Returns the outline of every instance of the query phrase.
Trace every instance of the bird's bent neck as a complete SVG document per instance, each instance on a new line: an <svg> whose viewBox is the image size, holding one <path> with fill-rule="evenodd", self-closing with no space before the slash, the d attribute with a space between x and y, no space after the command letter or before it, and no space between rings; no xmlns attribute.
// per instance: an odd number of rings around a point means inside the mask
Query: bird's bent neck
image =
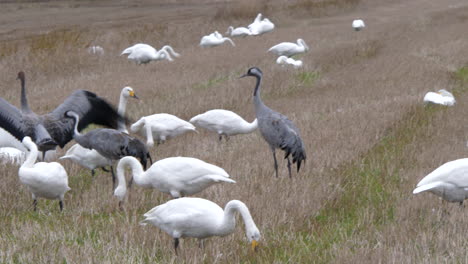
<svg viewBox="0 0 468 264"><path fill-rule="evenodd" d="M253 228L257 228L246 205L240 201L236 200L231 200L233 201L228 202L225 207L224 212L223 226L226 231L235 229L235 213L236 211L240 213L243 219L245 226L247 232Z"/></svg>
<svg viewBox="0 0 468 264"><path fill-rule="evenodd" d="M21 107L23 112L28 113L32 112L29 107L26 94L25 81L24 77L22 77L20 78L21 84Z"/></svg>
<svg viewBox="0 0 468 264"><path fill-rule="evenodd" d="M254 131L258 126L258 122L256 118L253 122L249 123L244 126L244 133L250 133Z"/></svg>
<svg viewBox="0 0 468 264"><path fill-rule="evenodd" d="M38 153L38 149L36 145L32 142L30 143L29 143L25 146L29 149L29 153L25 161L21 167L31 168L34 164L36 161Z"/></svg>
<svg viewBox="0 0 468 264"><path fill-rule="evenodd" d="M134 180L137 185L145 185L143 174L144 173L143 168L141 164L137 159L133 157L128 156L123 158L119 161L119 163L117 169L118 183L119 187L122 183L124 187L125 186L126 186L124 174L125 170L126 167L130 167L132 175Z"/></svg>

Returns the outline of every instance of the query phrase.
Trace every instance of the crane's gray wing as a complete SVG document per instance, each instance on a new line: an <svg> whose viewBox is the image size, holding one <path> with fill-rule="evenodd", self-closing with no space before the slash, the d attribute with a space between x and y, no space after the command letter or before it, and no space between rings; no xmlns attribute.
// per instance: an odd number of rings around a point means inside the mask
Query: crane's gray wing
<svg viewBox="0 0 468 264"><path fill-rule="evenodd" d="M90 124L97 124L118 129L119 122L126 122L125 118L119 115L115 108L104 99L91 92L83 90L77 90L70 95L63 103L50 113L44 116L44 124L53 139L63 148L73 137L74 122L72 119L64 117L67 111L75 111L79 116L79 120L78 130L80 131Z"/></svg>
<svg viewBox="0 0 468 264"><path fill-rule="evenodd" d="M82 137L87 140L80 139L80 145L84 141L86 141L84 147L94 149L104 156L104 157L116 160L121 158L127 156L127 148L129 141L130 136L126 134L113 129L96 129L87 133Z"/></svg>
<svg viewBox="0 0 468 264"><path fill-rule="evenodd" d="M23 116L19 109L18 109L2 98L0 98L0 127L1 127L20 141L25 137L24 127L23 122Z"/></svg>
<svg viewBox="0 0 468 264"><path fill-rule="evenodd" d="M293 159L293 163L297 163L297 171L299 171L302 161L306 159L306 155L304 145L297 128L287 117L278 113L272 117L272 126L279 137L280 141L279 147L285 152L285 158L292 154Z"/></svg>

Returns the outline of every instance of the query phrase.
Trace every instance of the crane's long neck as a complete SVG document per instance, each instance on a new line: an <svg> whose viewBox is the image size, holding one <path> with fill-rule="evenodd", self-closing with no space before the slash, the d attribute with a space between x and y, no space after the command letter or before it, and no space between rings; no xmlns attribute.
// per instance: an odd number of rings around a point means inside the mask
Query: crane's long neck
<svg viewBox="0 0 468 264"><path fill-rule="evenodd" d="M26 94L25 82L25 78L23 77L20 78L21 84L21 107L23 112L28 113L32 112L30 108L29 107Z"/></svg>
<svg viewBox="0 0 468 264"><path fill-rule="evenodd" d="M137 185L144 185L145 182L144 177L144 172L142 166L137 159L133 157L128 156L121 159L118 164L117 169L117 177L118 183L117 187L114 192L114 195L119 197L120 200L122 200L126 193L127 187L124 173L127 166L131 168L132 174L134 180Z"/></svg>
<svg viewBox="0 0 468 264"><path fill-rule="evenodd" d="M254 103L256 112L258 112L260 108L260 107L264 106L264 105L261 99L260 94L260 88L262 79L261 76L255 76L257 81L256 84L253 96L254 98Z"/></svg>
<svg viewBox="0 0 468 264"><path fill-rule="evenodd" d="M235 213L236 211L240 213L243 219L245 225L246 231L247 232L253 229L256 229L256 226L246 205L240 201L236 200L231 200L233 201L228 202L224 210L224 216L223 220L222 227L225 227L221 230L229 231L233 232L232 231L235 227Z"/></svg>
<svg viewBox="0 0 468 264"><path fill-rule="evenodd" d="M29 167L29 168L33 167L33 166L36 161L38 154L38 150L37 146L33 142L29 142L26 146L29 150L29 153L25 161L22 166L23 167Z"/></svg>

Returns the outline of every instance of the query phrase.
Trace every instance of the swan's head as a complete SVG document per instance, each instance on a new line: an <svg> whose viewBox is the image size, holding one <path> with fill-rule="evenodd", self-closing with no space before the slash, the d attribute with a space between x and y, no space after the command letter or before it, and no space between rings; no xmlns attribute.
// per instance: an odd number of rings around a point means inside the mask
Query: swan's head
<svg viewBox="0 0 468 264"><path fill-rule="evenodd" d="M116 188L114 192L114 196L116 196L121 203L123 201L126 194L126 187L124 186L125 184L121 186L120 185Z"/></svg>
<svg viewBox="0 0 468 264"><path fill-rule="evenodd" d="M276 63L281 65L282 64L286 63L286 62L288 58L287 56L281 55L283 56L279 56L276 61Z"/></svg>
<svg viewBox="0 0 468 264"><path fill-rule="evenodd" d="M128 98L129 97L136 98L134 99L139 99L136 95L134 91L131 87L128 86L123 88L121 93L123 96Z"/></svg>
<svg viewBox="0 0 468 264"><path fill-rule="evenodd" d="M260 238L261 240L261 236L260 232L256 226L254 226L246 232L247 237L251 244L252 250L256 250L259 244Z"/></svg>
<svg viewBox="0 0 468 264"><path fill-rule="evenodd" d="M28 145L34 142L32 141L31 137L27 136L23 138L22 142L24 145Z"/></svg>
<svg viewBox="0 0 468 264"><path fill-rule="evenodd" d="M298 38L297 43L303 46L305 51L308 51L309 49L308 45L307 45L303 39L299 39Z"/></svg>
<svg viewBox="0 0 468 264"><path fill-rule="evenodd" d="M255 67L253 67L249 69L248 72L240 77L241 78L249 76L252 76L261 78L263 73L262 72L259 68Z"/></svg>

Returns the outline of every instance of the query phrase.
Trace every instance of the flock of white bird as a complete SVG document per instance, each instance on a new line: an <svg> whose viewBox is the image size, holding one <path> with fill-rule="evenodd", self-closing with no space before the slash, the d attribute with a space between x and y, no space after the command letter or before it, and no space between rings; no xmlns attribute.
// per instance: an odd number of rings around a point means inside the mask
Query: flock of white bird
<svg viewBox="0 0 468 264"><path fill-rule="evenodd" d="M114 191L121 207L127 192L127 184L124 173L126 168L130 168L132 178L129 184L134 181L136 185L147 188L153 188L177 198L156 207L145 213L142 225L149 223L158 227L174 238L174 246L176 254L180 238L193 237L201 239L212 236L222 236L232 233L235 227L235 213L239 212L244 220L247 236L254 250L261 236L246 205L240 201L233 200L226 204L224 210L216 204L204 199L183 197L196 194L216 183L235 183L224 169L195 158L185 157L172 157L160 160L154 163L146 170L136 158L127 156L117 161L117 185ZM261 101L259 93L262 73L259 69L254 67L245 76L252 76L257 78L254 97L257 119L250 123L231 111L220 109L211 110L193 117L188 122L166 112L143 117L130 126L130 131L146 138L146 146L150 148L167 140L189 132L197 132L196 127L206 129L217 134L221 142L223 135L227 140L233 135L250 133L259 128L262 135L271 147L277 172L275 149L280 148L286 151L289 173L291 175L289 155L293 155L293 163L297 161L299 170L301 162L305 160L305 151L297 129L288 118L265 106ZM56 162L36 162L39 155L38 148L28 135L22 141L24 148L0 148L0 158L5 162L21 164L18 173L20 181L27 186L32 194L34 210L36 210L37 198L58 199L61 211L65 194L69 189L67 173L62 165ZM444 164L420 181L413 193L431 192L450 202L463 202L468 196L468 159L461 159ZM61 159L68 159L92 171L110 166L113 173L113 161L98 151L74 144ZM179 56L170 45L163 46L159 51L147 44L140 43L126 49L121 53L137 64L144 64L162 59L170 61ZM271 47L268 51L279 56L276 62L282 65L291 65L296 68L301 67L303 62L290 57L310 50L304 39L298 39L296 43L284 42ZM272 31L275 27L270 20L258 14L254 21L246 27L229 27L226 33L232 37L258 36ZM427 93L423 102L452 106L456 103L452 94L445 90L441 90L437 93ZM200 46L211 47L228 42L235 46L232 40L216 31L201 38ZM138 98L131 87L123 87L119 102L118 113L124 117L128 98ZM91 54L104 55L104 48L97 46L92 46L88 50ZM353 21L352 26L357 32L366 27L361 19ZM120 124L119 131L128 133L125 124ZM76 135L78 124L78 119L75 125Z"/></svg>

